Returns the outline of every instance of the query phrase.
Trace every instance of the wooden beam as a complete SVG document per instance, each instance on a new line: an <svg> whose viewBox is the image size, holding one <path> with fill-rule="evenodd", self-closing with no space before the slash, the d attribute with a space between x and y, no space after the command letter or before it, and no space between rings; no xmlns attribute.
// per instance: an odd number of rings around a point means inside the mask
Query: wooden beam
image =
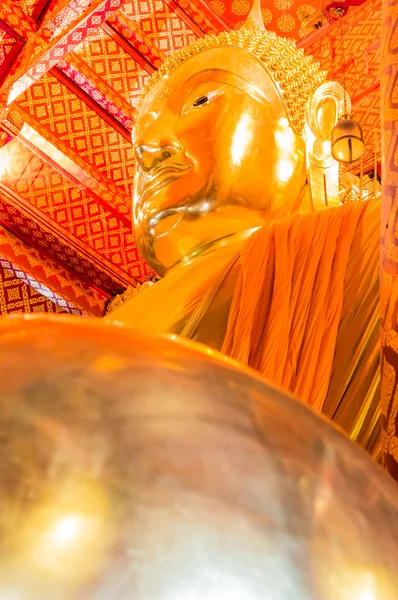
<svg viewBox="0 0 398 600"><path fill-rule="evenodd" d="M187 14L174 0L165 0L165 1L171 9L171 10L177 14L180 18L188 27L194 33L199 37L204 37L204 32Z"/></svg>
<svg viewBox="0 0 398 600"><path fill-rule="evenodd" d="M83 158L78 152L52 133L49 129L42 125L39 120L16 104L10 109L10 114L3 126L7 125L7 129L16 136L18 132L11 117L16 113L17 120L26 123L47 142L55 148L65 160L71 162L75 170L78 169L82 174L84 179L80 182L92 196L100 199L101 203L117 216L124 221L126 225L130 222L129 217L131 209L131 200L128 194L119 187L110 179L102 174ZM88 179L89 184L85 183Z"/></svg>
<svg viewBox="0 0 398 600"><path fill-rule="evenodd" d="M151 74L155 71L155 67L137 50L110 24L106 21L101 27L110 37L146 71Z"/></svg>
<svg viewBox="0 0 398 600"><path fill-rule="evenodd" d="M201 29L206 33L211 33L208 31L209 25L215 30L215 33L219 33L223 31L229 31L232 27L222 17L214 13L208 3L203 0L187 0L184 3L180 0L176 0L177 4L182 5L180 6L190 17L190 13L195 14L205 20L206 24L201 26ZM188 4L188 9L185 5Z"/></svg>
<svg viewBox="0 0 398 600"><path fill-rule="evenodd" d="M67 62L75 69L91 82L96 89L109 99L117 106L121 109L128 119L130 119L132 123L135 119L137 111L130 103L126 101L124 97L113 89L104 79L98 76L78 54L72 53L68 56Z"/></svg>
<svg viewBox="0 0 398 600"><path fill-rule="evenodd" d="M6 86L9 104L14 100L53 67L79 44L108 18L112 13L120 8L126 0L92 0L90 5L77 19L55 34L51 26L52 21L46 22L40 28L37 34L31 36L24 48L18 60L18 68L7 79Z"/></svg>
<svg viewBox="0 0 398 600"><path fill-rule="evenodd" d="M149 36L145 34L141 28L127 15L120 10L119 13L111 15L107 20L107 24L111 26L136 50L151 64L154 69L159 68L160 64L166 59L166 55L154 43Z"/></svg>
<svg viewBox="0 0 398 600"><path fill-rule="evenodd" d="M80 99L84 102L99 116L119 133L123 136L126 141L131 142L131 132L127 129L114 117L109 113L81 88L74 82L62 71L58 67L54 67L50 70L50 74L54 76L60 83L64 85Z"/></svg>
<svg viewBox="0 0 398 600"><path fill-rule="evenodd" d="M78 265L85 261L89 263L100 278L101 273L105 274L111 288L104 288L109 293L115 293L116 289L124 289L129 286L135 287L138 283L135 279L109 261L101 254L100 254L77 237L67 232L54 221L47 218L45 214L15 192L0 182L0 196L3 202L19 211L20 214L29 219L39 228L43 235L51 236L56 240L58 245L68 248L69 260L74 255L78 262L70 260L62 265L69 269L74 262ZM27 243L34 244L34 240L30 237L23 239ZM15 231L18 236L24 238L23 233L19 229ZM93 285L95 284L86 278L82 279ZM81 274L76 271L75 275L81 278ZM58 255L57 262L62 262ZM40 245L36 248L42 250Z"/></svg>
<svg viewBox="0 0 398 600"><path fill-rule="evenodd" d="M103 315L108 301L109 295L82 281L66 268L61 266L52 260L42 251L38 251L27 244L10 232L7 226L0 226L0 254L4 268L4 259L10 264L13 271L18 270L17 277L29 285L36 281L39 285L34 288L60 306L64 306L62 299L67 304L66 309L75 307L79 311L92 316L99 317ZM74 312L72 309L66 312Z"/></svg>

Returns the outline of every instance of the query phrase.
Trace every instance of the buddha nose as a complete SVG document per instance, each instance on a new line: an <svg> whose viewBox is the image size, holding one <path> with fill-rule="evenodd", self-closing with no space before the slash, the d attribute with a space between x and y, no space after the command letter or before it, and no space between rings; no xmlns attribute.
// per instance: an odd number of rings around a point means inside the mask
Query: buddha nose
<svg viewBox="0 0 398 600"><path fill-rule="evenodd" d="M156 168L160 164L179 152L179 149L170 144L159 145L157 144L143 143L136 146L135 150L137 161L143 171L147 172Z"/></svg>

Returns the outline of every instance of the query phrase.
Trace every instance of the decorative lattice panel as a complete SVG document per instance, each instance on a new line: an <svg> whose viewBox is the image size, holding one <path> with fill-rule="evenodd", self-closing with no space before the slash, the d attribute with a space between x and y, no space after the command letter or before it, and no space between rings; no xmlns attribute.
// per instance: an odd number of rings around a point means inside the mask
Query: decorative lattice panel
<svg viewBox="0 0 398 600"><path fill-rule="evenodd" d="M116 93L135 106L141 91L145 85L146 80L149 76L147 72L112 39L103 30L99 29L92 33L87 39L75 52L88 66L93 71L95 75L105 80L112 88Z"/></svg>
<svg viewBox="0 0 398 600"><path fill-rule="evenodd" d="M134 242L131 223L129 216L122 220L119 216L106 209L85 192L74 185L40 158L32 153L22 144L15 140L3 149L8 151L10 158L9 162L11 166L3 178L3 183L13 189L21 196L38 208L49 218L86 243L116 265L140 280L144 279L146 275L145 263L138 255ZM18 156L18 160L11 159Z"/></svg>
<svg viewBox="0 0 398 600"><path fill-rule="evenodd" d="M0 259L0 315L3 315L17 312L21 313L64 313L70 311L55 304L36 290L17 277L12 270L3 267Z"/></svg>
<svg viewBox="0 0 398 600"><path fill-rule="evenodd" d="M47 74L26 91L17 101L17 105L30 114L54 135L76 152L95 169L121 188L123 192L129 195L134 173L134 165L132 145L128 142L71 91L64 86L54 77Z"/></svg>
<svg viewBox="0 0 398 600"><path fill-rule="evenodd" d="M187 45L196 39L195 35L176 13L171 10L167 3L160 0L147 0L143 2L139 0L126 1L120 11L134 22L138 24L142 30L153 43L159 48L161 52L167 55L178 49Z"/></svg>

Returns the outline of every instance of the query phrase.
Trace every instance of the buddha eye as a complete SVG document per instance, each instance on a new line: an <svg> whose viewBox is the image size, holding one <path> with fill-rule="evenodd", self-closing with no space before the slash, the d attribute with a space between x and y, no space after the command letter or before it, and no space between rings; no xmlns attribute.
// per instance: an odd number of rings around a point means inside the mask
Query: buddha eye
<svg viewBox="0 0 398 600"><path fill-rule="evenodd" d="M201 96L193 102L193 106L196 107L197 107L203 104L208 103L208 96Z"/></svg>
<svg viewBox="0 0 398 600"><path fill-rule="evenodd" d="M208 103L216 96L220 94L220 90L214 90L195 99L191 106L192 108L196 108Z"/></svg>

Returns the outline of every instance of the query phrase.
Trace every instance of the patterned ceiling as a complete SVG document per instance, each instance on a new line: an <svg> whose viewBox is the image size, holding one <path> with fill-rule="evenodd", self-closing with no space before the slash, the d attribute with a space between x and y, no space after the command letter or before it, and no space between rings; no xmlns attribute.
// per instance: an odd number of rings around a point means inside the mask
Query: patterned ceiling
<svg viewBox="0 0 398 600"><path fill-rule="evenodd" d="M130 140L138 98L147 78L169 54L200 36L240 26L250 10L250 0L2 0L0 7L0 312L63 312L100 316L111 297L146 280L153 275L137 252L131 225L131 187L134 171L134 159ZM353 100L354 114L363 126L368 149L364 162L365 173L374 167L374 140L379 149L379 77L381 0L303 3L299 0L262 0L263 19L268 28L288 37L295 37L298 44L317 58L334 78L341 82L344 69L347 88ZM343 6L344 53L340 26L332 9Z"/></svg>

